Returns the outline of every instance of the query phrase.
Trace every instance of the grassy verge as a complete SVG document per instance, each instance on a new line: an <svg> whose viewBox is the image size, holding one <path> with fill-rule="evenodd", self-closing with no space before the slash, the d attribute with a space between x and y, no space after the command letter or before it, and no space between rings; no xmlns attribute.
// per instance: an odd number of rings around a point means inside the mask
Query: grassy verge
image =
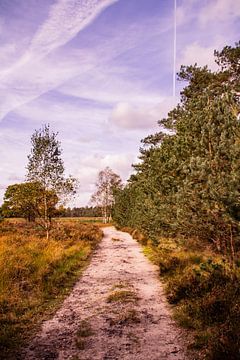
<svg viewBox="0 0 240 360"><path fill-rule="evenodd" d="M70 290L81 272L86 265L91 254L102 237L102 232L97 226L69 220L64 222L59 221L55 222L51 235L51 239L47 241L41 229L36 225L29 225L22 221L5 221L0 224L0 344L0 352L4 359L11 358L12 354L28 336L34 327L53 312Z"/></svg>
<svg viewBox="0 0 240 360"><path fill-rule="evenodd" d="M239 329L240 319L240 269L237 265L233 270L227 260L214 252L203 243L201 247L197 242L191 240L163 238L159 239L159 246L154 246L149 242L137 231L130 229L124 229L131 233L140 243L144 244L144 252L153 262L159 266L159 272L165 284L165 288L168 301L174 306L174 314L175 318L180 325L191 331L194 339L189 348L196 350L200 359L217 360L227 359L230 360L240 360L240 333Z"/></svg>

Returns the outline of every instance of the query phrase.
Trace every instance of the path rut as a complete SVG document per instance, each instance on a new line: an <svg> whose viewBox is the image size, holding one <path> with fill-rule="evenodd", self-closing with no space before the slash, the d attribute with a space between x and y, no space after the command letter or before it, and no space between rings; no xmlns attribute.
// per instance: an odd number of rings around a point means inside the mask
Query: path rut
<svg viewBox="0 0 240 360"><path fill-rule="evenodd" d="M91 263L76 284L72 292L52 319L44 322L40 331L22 355L22 359L29 360L65 359L80 360L165 360L186 360L181 332L176 326L170 316L169 308L165 300L162 286L159 280L157 267L150 263L147 258L143 255L141 247L129 234L118 231L113 227L104 228L104 237L98 249L93 256Z"/></svg>

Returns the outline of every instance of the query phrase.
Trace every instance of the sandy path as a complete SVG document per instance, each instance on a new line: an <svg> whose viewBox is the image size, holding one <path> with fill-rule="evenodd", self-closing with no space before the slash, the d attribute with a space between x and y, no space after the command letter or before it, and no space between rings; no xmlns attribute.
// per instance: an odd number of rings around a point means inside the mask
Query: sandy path
<svg viewBox="0 0 240 360"><path fill-rule="evenodd" d="M129 234L117 231L114 227L104 229L104 237L90 264L68 298L64 302L62 308L55 314L54 318L44 323L41 330L23 355L23 360L36 359L108 360L112 359L141 360L186 359L181 344L180 334L170 317L168 308L165 302L162 288L157 275L157 268L149 262L142 253L141 248ZM115 291L122 296L122 301L115 301L109 302L109 295ZM129 294L129 299L123 295Z"/></svg>

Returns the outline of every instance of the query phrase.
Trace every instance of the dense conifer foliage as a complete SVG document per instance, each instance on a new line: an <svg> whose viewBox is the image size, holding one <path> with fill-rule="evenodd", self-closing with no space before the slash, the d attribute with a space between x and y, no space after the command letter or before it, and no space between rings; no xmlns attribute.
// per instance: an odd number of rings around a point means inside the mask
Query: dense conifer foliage
<svg viewBox="0 0 240 360"><path fill-rule="evenodd" d="M215 52L216 61L220 69L216 72L210 71L207 67L189 66L182 66L178 76L179 81L187 81L187 86L181 91L181 103L169 113L168 117L159 121L160 131L142 140L142 146L140 150L140 162L134 166L135 174L131 176L125 189L118 192L115 206L114 217L115 221L122 226L129 226L137 228L157 243L159 235L168 235L179 234L208 241L215 245L217 250L229 255L233 262L236 250L240 245L239 235L240 205L240 129L239 108L240 86L239 82L240 66L240 42L234 47L227 46L220 52Z"/></svg>
<svg viewBox="0 0 240 360"><path fill-rule="evenodd" d="M239 332L240 306L239 280L240 250L240 102L240 42L234 47L227 46L220 52L215 51L216 61L220 69L216 72L210 71L207 67L189 66L182 66L178 75L179 81L187 81L187 86L182 90L180 104L169 113L168 117L159 121L160 131L145 138L140 149L139 163L134 165L135 171L125 188L117 193L114 210L114 220L121 227L128 231L141 243L146 246L145 250L153 262L159 266L159 271L165 282L165 288L168 299L175 307L175 317L181 325L192 331L193 340L188 347L197 349L196 359L220 360L228 358L233 360L240 359L240 336Z"/></svg>

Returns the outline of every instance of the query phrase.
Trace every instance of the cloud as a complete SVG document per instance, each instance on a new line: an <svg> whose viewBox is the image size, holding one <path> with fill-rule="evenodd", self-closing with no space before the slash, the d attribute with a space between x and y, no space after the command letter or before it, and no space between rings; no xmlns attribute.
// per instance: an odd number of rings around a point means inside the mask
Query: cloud
<svg viewBox="0 0 240 360"><path fill-rule="evenodd" d="M80 31L88 25L108 6L118 0L60 0L51 7L48 19L39 29L33 38L30 45L27 49L22 57L16 62L0 72L0 94L2 103L0 113L0 121L10 111L34 99L44 93L60 85L80 73L83 73L95 66L97 62L97 58L93 51L87 49L71 51L71 56L61 56L60 59L53 56L52 58L44 58L46 55L67 43L70 40ZM9 44L3 47L2 64L6 63L8 58L11 57L15 50L14 44Z"/></svg>
<svg viewBox="0 0 240 360"><path fill-rule="evenodd" d="M129 101L134 104L153 104L161 100L161 96L156 92L150 90L146 91L144 87L146 86L145 82L139 78L137 79L132 79L128 69L125 66L119 67L112 65L110 59L118 54L119 50L115 49L116 50L111 49L109 55L109 59L102 63L98 63L98 65L90 70L76 77L60 86L58 89L63 95L71 96L89 99L108 104L112 106L119 102L127 102Z"/></svg>
<svg viewBox="0 0 240 360"><path fill-rule="evenodd" d="M151 109L141 108L135 108L128 103L118 103L115 108L114 108L110 117L110 121L117 126L123 128L130 129L149 128L153 126L155 121L151 113Z"/></svg>
<svg viewBox="0 0 240 360"><path fill-rule="evenodd" d="M46 96L36 99L30 103L23 105L15 111L16 114L35 123L40 124L44 121L46 123L51 123L60 127L61 127L67 123L69 127L75 127L76 130L85 128L87 122L92 131L95 129L93 127L95 123L97 129L102 124L107 116L109 111L98 103L84 103L84 99L77 99L71 98L63 99L57 92L53 92L55 96L51 96L50 93ZM85 135L88 133L86 128Z"/></svg>
<svg viewBox="0 0 240 360"><path fill-rule="evenodd" d="M182 51L178 59L177 66L179 69L182 64L185 65L192 65L196 63L200 66L203 66L208 65L208 66L212 71L217 70L218 66L215 62L214 59L214 50L218 47L214 46L203 46L201 45L197 42L193 42L193 43L186 46Z"/></svg>
<svg viewBox="0 0 240 360"><path fill-rule="evenodd" d="M233 20L239 18L240 16L240 2L235 0L213 0L215 1L207 2L207 5L203 6L201 10L198 15L198 20L201 26L203 27L207 25L212 22L222 23L225 22L233 22Z"/></svg>
<svg viewBox="0 0 240 360"><path fill-rule="evenodd" d="M80 56L78 63L75 61L75 57L69 59L63 58L58 62L58 66L54 65L56 60L46 59L42 59L38 61L30 62L22 66L21 69L15 69L15 71L1 79L0 86L0 93L2 105L0 111L0 120L10 111L24 104L33 100L48 91L55 88L76 75L79 71L79 67L81 67L81 71L85 71L95 65L94 58L91 54L85 52L84 57Z"/></svg>
<svg viewBox="0 0 240 360"><path fill-rule="evenodd" d="M240 15L240 5L239 1L233 0L210 0L203 2L199 2L199 0L182 0L180 4L177 4L177 26L181 26L191 22L194 20L195 24L199 25L204 29L208 24L211 27L206 30L209 31L214 22L223 25L223 23L229 22L231 27L233 25L234 19L237 19Z"/></svg>
<svg viewBox="0 0 240 360"><path fill-rule="evenodd" d="M11 57L12 59L15 54L17 46L15 43L7 43L1 46L0 47L0 61L1 67L8 66L9 66L9 60ZM1 32L1 27L0 29L0 34Z"/></svg>
<svg viewBox="0 0 240 360"><path fill-rule="evenodd" d="M27 54L44 56L59 47L64 45L89 24L107 7L119 0L60 0L51 7L47 21L40 27L32 40Z"/></svg>
<svg viewBox="0 0 240 360"><path fill-rule="evenodd" d="M137 161L136 155L132 153L127 152L123 152L118 154L102 154L96 153L83 157L79 159L79 163L78 170L73 174L80 180L80 185L79 194L74 202L80 204L85 204L90 201L91 196L95 190L95 184L97 180L98 173L106 167L109 166L115 173L119 174L123 181L126 182L127 179L132 171L131 164Z"/></svg>
<svg viewBox="0 0 240 360"><path fill-rule="evenodd" d="M159 56L159 36L169 30L169 22L164 19L160 27L158 17L144 18L141 23L127 23L121 30L113 28L109 31L110 25L98 24L100 32L90 32L89 42L78 43L76 47L71 45L67 49L62 47L84 28L93 21L100 12L105 8L116 2L116 0L60 0L50 8L49 17L37 30L23 56L13 65L10 60L10 66L2 70L0 74L0 97L2 105L0 107L0 121L11 111L33 100L52 89L59 88L62 94L88 98L114 104L127 101L131 98L131 103L149 102L153 103L157 96L148 89L148 95L142 88L150 85L149 72L142 78L132 71L131 66L143 76L143 67L146 62ZM6 62L8 55L14 51L10 46L4 50ZM143 44L148 46L150 53L142 54ZM131 64L132 59L139 59L138 63ZM145 31L151 24L152 32ZM15 54L12 58L20 58ZM101 36L101 31L106 35ZM123 55L124 61L120 60ZM160 55L164 58L162 51Z"/></svg>
<svg viewBox="0 0 240 360"><path fill-rule="evenodd" d="M113 110L111 114L109 119L110 123L120 128L131 129L152 129L156 128L158 120L166 116L169 111L177 104L178 99L173 97L165 97L160 103L150 106L139 107L135 107L128 103L118 103Z"/></svg>

